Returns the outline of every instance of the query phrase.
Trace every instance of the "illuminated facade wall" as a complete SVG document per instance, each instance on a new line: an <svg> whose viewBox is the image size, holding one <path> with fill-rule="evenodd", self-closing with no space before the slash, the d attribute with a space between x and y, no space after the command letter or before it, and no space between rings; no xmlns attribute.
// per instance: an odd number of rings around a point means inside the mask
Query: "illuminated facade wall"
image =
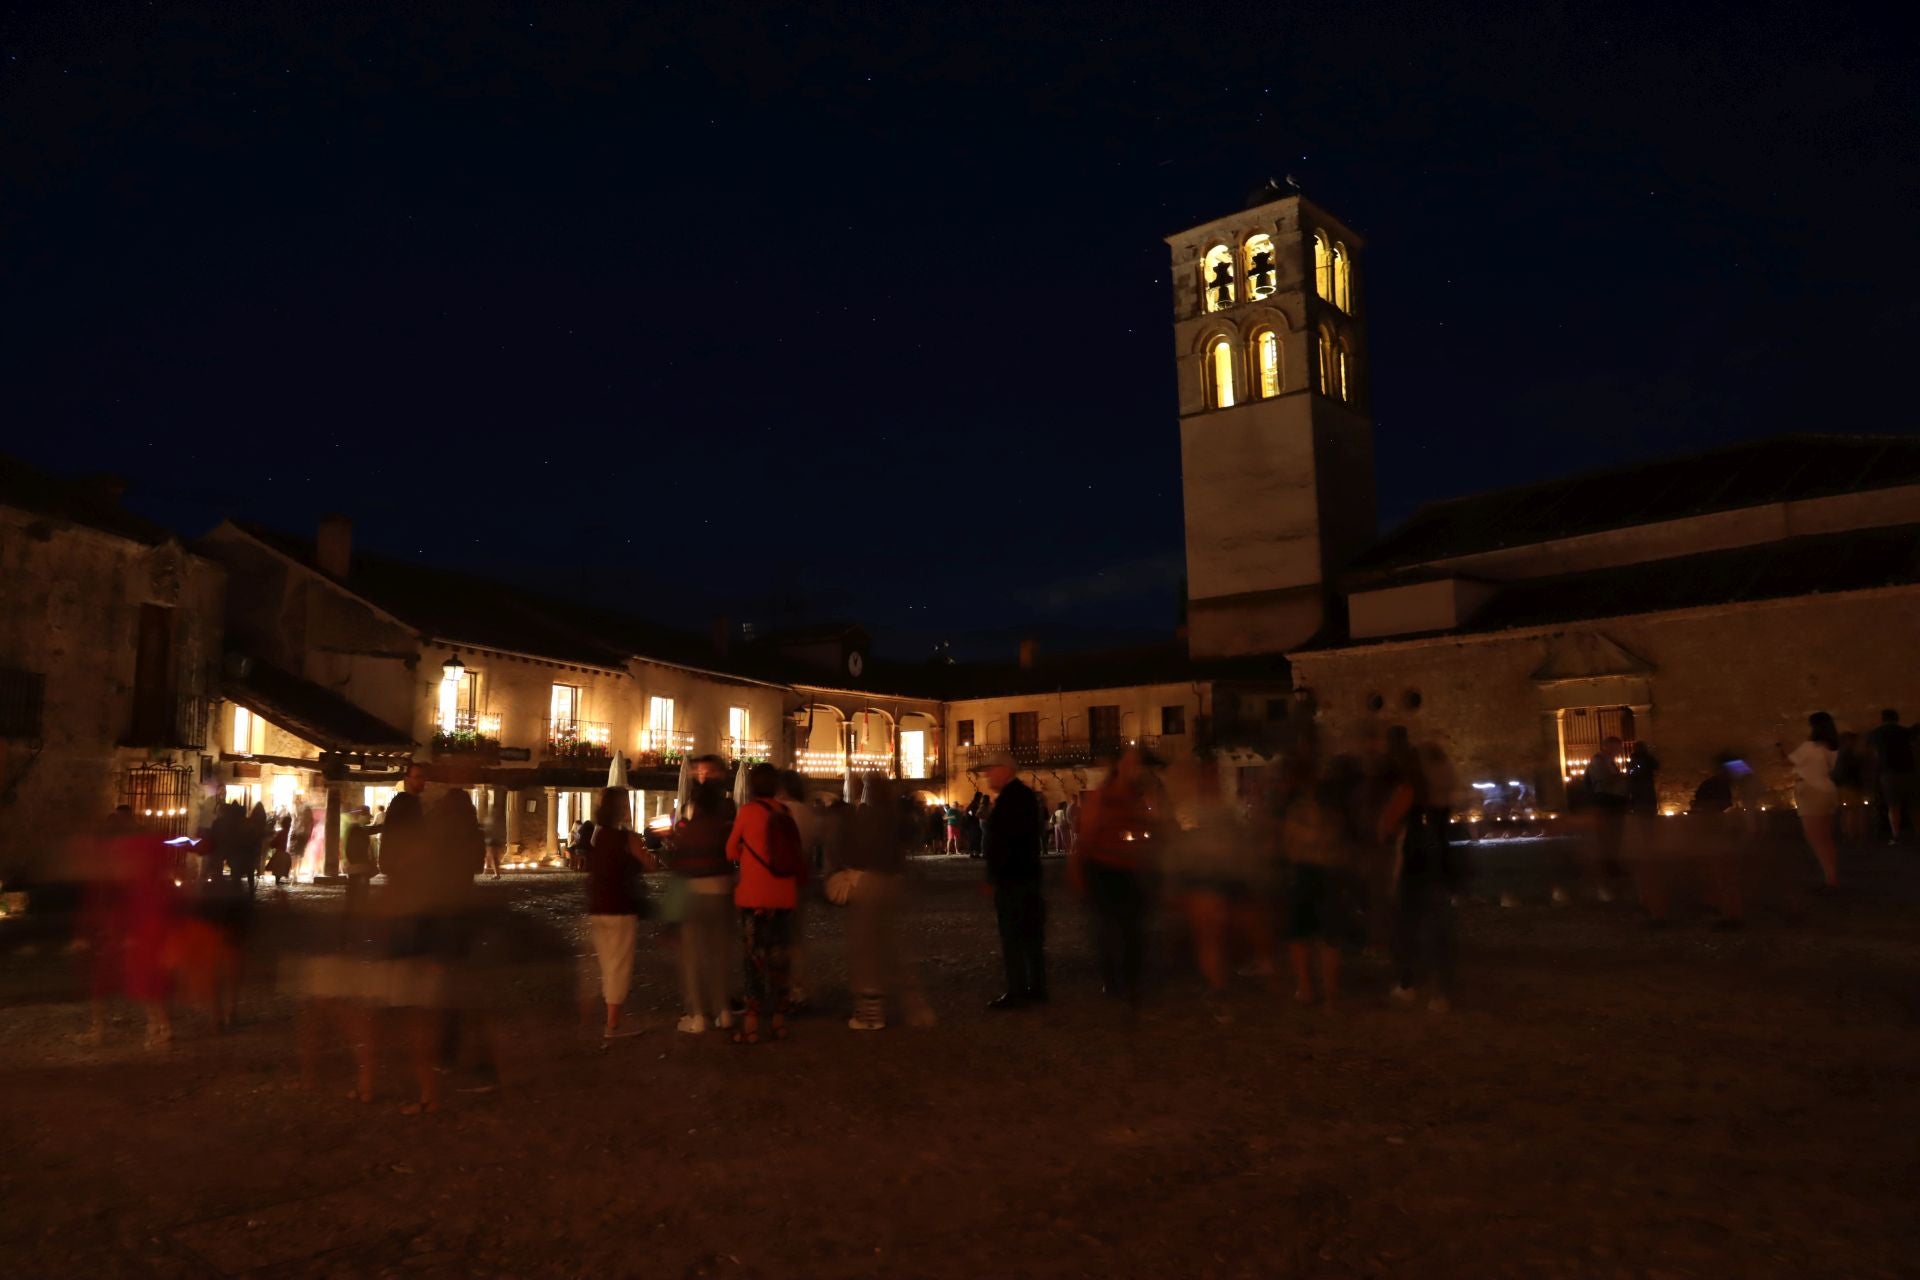
<svg viewBox="0 0 1920 1280"><path fill-rule="evenodd" d="M1650 744L1662 762L1660 785L1662 806L1684 808L1718 752L1732 750L1756 768L1779 804L1787 804L1791 781L1772 744L1802 741L1809 712L1827 709L1843 730L1873 728L1883 706L1899 707L1911 722L1920 712L1920 587L1902 587L1616 618L1555 628L1398 641L1292 654L1294 680L1317 701L1319 723L1334 749L1357 742L1368 722L1405 724L1415 742L1438 742L1456 762L1463 781L1523 778L1556 806L1562 803L1558 714L1568 707L1623 705L1634 708L1635 735ZM1631 655L1582 680L1535 680L1554 655L1587 637L1601 650Z"/></svg>

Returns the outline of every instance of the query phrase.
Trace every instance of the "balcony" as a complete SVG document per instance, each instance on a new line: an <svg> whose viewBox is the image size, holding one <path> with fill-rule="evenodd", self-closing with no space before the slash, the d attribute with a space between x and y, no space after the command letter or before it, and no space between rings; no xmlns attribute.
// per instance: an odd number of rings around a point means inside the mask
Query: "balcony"
<svg viewBox="0 0 1920 1280"><path fill-rule="evenodd" d="M803 750L795 753L794 768L804 775L814 777L841 777L846 771L846 755L840 751L817 751Z"/></svg>
<svg viewBox="0 0 1920 1280"><path fill-rule="evenodd" d="M451 729L443 728L435 732L432 739L432 748L437 755L497 755L500 746L501 718L497 713L456 712Z"/></svg>
<svg viewBox="0 0 1920 1280"><path fill-rule="evenodd" d="M694 736L691 732L650 728L642 731L640 749L634 758L641 767L675 765L693 752Z"/></svg>
<svg viewBox="0 0 1920 1280"><path fill-rule="evenodd" d="M611 724L573 719L547 721L544 757L549 760L611 761Z"/></svg>
<svg viewBox="0 0 1920 1280"><path fill-rule="evenodd" d="M148 748L201 748L206 745L210 706L208 698L196 694L148 695L136 688L130 729L123 741L124 746Z"/></svg>
<svg viewBox="0 0 1920 1280"><path fill-rule="evenodd" d="M1110 757L1126 747L1133 746L1147 752L1157 751L1159 736L1139 736L1129 738L1072 740L1017 744L975 744L963 746L959 749L968 769L979 769L1004 755L1019 769L1085 768L1104 764Z"/></svg>
<svg viewBox="0 0 1920 1280"><path fill-rule="evenodd" d="M769 760L771 755L771 747L768 741L745 738L726 737L722 741L723 751L729 759L745 763L759 763Z"/></svg>

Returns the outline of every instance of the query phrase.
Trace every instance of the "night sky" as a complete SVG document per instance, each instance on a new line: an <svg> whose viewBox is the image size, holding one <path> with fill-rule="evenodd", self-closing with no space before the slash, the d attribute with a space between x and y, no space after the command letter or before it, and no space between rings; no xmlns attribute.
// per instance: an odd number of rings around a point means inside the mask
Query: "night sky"
<svg viewBox="0 0 1920 1280"><path fill-rule="evenodd" d="M304 532L333 509L356 518L358 545L487 572L703 629L714 614L772 624L851 616L903 658L948 638L959 652L1007 654L1024 631L1061 646L1169 632L1182 583L1167 234L1237 209L1260 180L1285 175L1362 233L1382 518L1392 522L1424 500L1782 431L1912 431L1907 401L1920 308L1920 65L1877 7L1517 6L1476 15L1467 6L634 6L405 5L356 21L319 2L296 6L24 5L0 23L0 445L50 468L124 473L132 506L195 534L228 513Z"/></svg>

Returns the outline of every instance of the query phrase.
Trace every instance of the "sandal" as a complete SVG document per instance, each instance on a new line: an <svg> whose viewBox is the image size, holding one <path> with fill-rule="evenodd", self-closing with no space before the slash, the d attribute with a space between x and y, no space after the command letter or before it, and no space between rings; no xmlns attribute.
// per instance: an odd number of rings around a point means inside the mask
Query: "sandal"
<svg viewBox="0 0 1920 1280"><path fill-rule="evenodd" d="M439 1107L434 1103L412 1102L401 1106L399 1114L406 1116L413 1116L436 1113Z"/></svg>
<svg viewBox="0 0 1920 1280"><path fill-rule="evenodd" d="M749 1013L741 1018L739 1027L730 1035L730 1042L737 1045L757 1045L760 1041L757 1015Z"/></svg>

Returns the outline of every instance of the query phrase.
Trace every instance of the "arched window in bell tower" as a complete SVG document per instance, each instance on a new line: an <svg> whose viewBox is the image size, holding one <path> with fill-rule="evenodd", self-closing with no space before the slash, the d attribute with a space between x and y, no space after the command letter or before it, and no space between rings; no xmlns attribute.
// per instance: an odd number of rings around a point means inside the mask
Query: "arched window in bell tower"
<svg viewBox="0 0 1920 1280"><path fill-rule="evenodd" d="M1334 339L1330 328L1323 326L1316 333L1316 356L1318 389L1324 396L1337 396L1339 383L1337 363L1338 359Z"/></svg>
<svg viewBox="0 0 1920 1280"><path fill-rule="evenodd" d="M1255 335L1252 348L1255 367L1253 380L1259 396L1264 399L1279 396L1282 386L1281 353L1277 329L1267 328L1261 330Z"/></svg>
<svg viewBox="0 0 1920 1280"><path fill-rule="evenodd" d="M1344 244L1335 241L1331 250L1332 293L1330 300L1343 311L1351 312L1351 258Z"/></svg>
<svg viewBox="0 0 1920 1280"><path fill-rule="evenodd" d="M1315 292L1320 298L1330 301L1334 299L1333 262L1329 242L1323 233L1316 231L1313 236Z"/></svg>
<svg viewBox="0 0 1920 1280"><path fill-rule="evenodd" d="M1343 338L1337 343L1336 354L1337 394L1341 401L1349 403L1352 399L1352 389L1351 372L1352 362L1351 349L1347 341Z"/></svg>
<svg viewBox="0 0 1920 1280"><path fill-rule="evenodd" d="M1232 306L1235 301L1235 283L1233 253L1224 243L1209 250L1204 260L1202 286L1205 301L1204 309L1210 313Z"/></svg>
<svg viewBox="0 0 1920 1280"><path fill-rule="evenodd" d="M1222 409L1235 405L1233 347L1226 337L1219 337L1208 348L1212 401L1212 407Z"/></svg>
<svg viewBox="0 0 1920 1280"><path fill-rule="evenodd" d="M1249 237L1244 246L1245 270L1249 299L1257 301L1270 297L1276 289L1275 251L1271 237L1262 233Z"/></svg>

